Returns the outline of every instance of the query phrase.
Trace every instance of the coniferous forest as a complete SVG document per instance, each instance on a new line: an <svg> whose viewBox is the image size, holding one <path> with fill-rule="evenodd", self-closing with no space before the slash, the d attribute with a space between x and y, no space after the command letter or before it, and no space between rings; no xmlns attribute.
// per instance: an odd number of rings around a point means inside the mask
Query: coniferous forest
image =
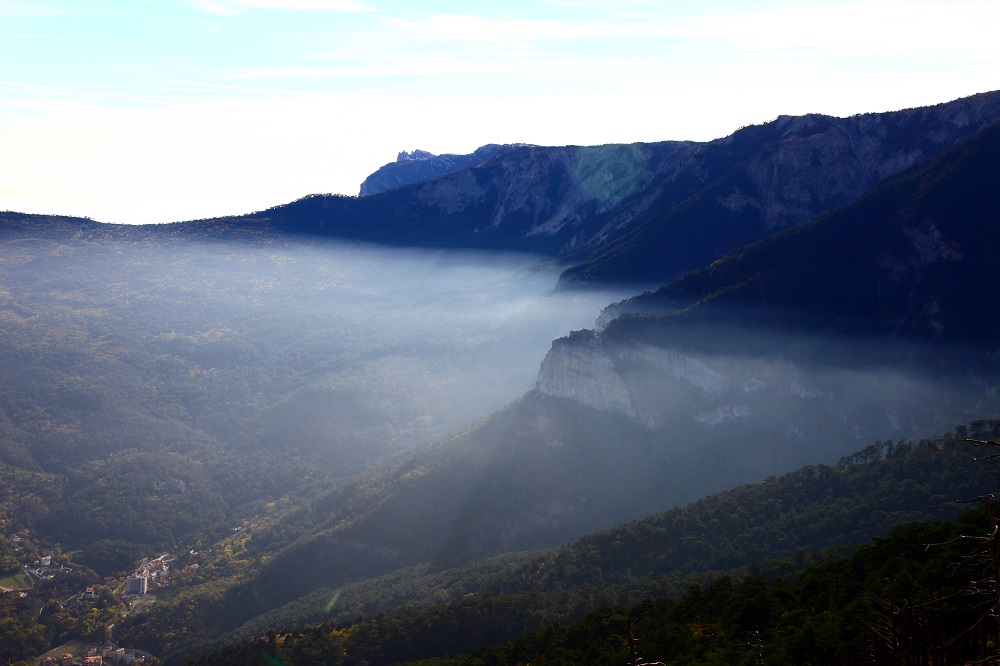
<svg viewBox="0 0 1000 666"><path fill-rule="evenodd" d="M935 475L941 459L941 443L901 444L879 443L829 469L806 469L759 486L742 488L669 513L590 537L531 561L493 583L489 591L463 595L444 604L403 607L348 621L322 623L308 630L274 631L194 661L199 664L263 662L337 664L394 663L498 665L534 663L631 663L626 632L633 632L644 660L678 664L841 664L846 663L963 664L990 652L1000 629L993 615L1000 597L995 505L988 493L968 498L975 507L951 519L902 522L882 536L849 546L800 549L790 556L762 550L745 565L691 571L692 563L715 554L729 536L739 533L732 513L741 513L739 502L768 495L769 484L786 503L775 518L753 517L761 509L748 508L743 520L767 526L773 533L746 539L755 545L778 544L775 533L799 544L810 541L801 527L821 521L837 530L846 527L840 511L849 506L878 515L912 501L915 505L930 499L920 488L921 467ZM690 539L695 529L667 531L682 511L717 535L705 537L701 550L691 548L683 566L664 566L663 571L689 571L688 576L632 567L644 558L634 550L641 543L651 560L669 547L669 539L651 537L657 532ZM944 449L974 470L997 462L970 462L970 442L949 439ZM832 489L846 485L877 490L867 495L841 494ZM994 470L972 482L997 487ZM575 567L587 561L599 563L584 574ZM622 546L631 549L631 558L614 557ZM525 569L553 574L525 576ZM975 493L974 487L962 482L961 489ZM731 519L720 521L721 508ZM516 580L531 580L525 589ZM810 477L827 480L805 484Z"/></svg>

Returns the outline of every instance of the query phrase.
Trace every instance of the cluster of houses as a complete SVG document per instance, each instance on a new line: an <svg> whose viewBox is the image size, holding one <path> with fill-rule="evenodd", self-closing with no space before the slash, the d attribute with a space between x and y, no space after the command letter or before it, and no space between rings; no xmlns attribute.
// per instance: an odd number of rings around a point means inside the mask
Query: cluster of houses
<svg viewBox="0 0 1000 666"><path fill-rule="evenodd" d="M40 581L51 579L57 573L64 571L73 571L70 567L57 563L53 567L52 557L48 555L43 557L39 560L35 560L31 565L25 565L26 571Z"/></svg>
<svg viewBox="0 0 1000 666"><path fill-rule="evenodd" d="M156 584L162 586L168 584L170 569L163 556L145 561L137 572L126 579L125 594L139 596L147 593L151 584Z"/></svg>
<svg viewBox="0 0 1000 666"><path fill-rule="evenodd" d="M40 659L39 666L63 666L115 664L133 664L146 662L152 656L145 652L116 646L109 641L99 646L91 645L82 648L77 654L69 653L58 656L45 656ZM164 556L144 561L136 573L126 579L125 594L139 596L147 593L151 585L162 586L168 584L170 569ZM46 556L25 567L32 575L41 580L46 580L60 571L71 571L72 569L53 562L51 556ZM95 587L89 587L84 591L73 596L64 602L65 607L77 606L96 596Z"/></svg>
<svg viewBox="0 0 1000 666"><path fill-rule="evenodd" d="M91 645L84 648L77 654L66 653L60 657L44 657L39 661L39 666L77 666L102 665L106 662L118 664L131 664L142 663L146 661L146 654L116 646L110 642L106 642L100 646Z"/></svg>
<svg viewBox="0 0 1000 666"><path fill-rule="evenodd" d="M85 602L94 598L97 593L94 587L87 587L82 593L78 593L67 599L63 603L63 608L71 608L78 607Z"/></svg>

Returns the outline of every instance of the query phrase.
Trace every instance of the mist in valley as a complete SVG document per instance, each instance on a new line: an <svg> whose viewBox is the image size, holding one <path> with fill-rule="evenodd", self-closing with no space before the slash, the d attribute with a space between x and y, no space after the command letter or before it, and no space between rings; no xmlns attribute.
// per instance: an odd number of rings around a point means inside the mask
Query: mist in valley
<svg viewBox="0 0 1000 666"><path fill-rule="evenodd" d="M93 453L130 449L186 452L200 456L208 449L247 449L320 461L337 477L357 473L380 457L445 433L493 411L532 387L541 361L552 339L575 327L591 326L601 307L622 292L553 293L559 269L528 256L495 253L398 250L330 243L253 244L154 240L110 241L75 245L12 243L4 245L4 339L14 352L4 372L13 426L47 443L46 466L65 467ZM29 401L44 406L51 426L43 434L37 418L29 418Z"/></svg>
<svg viewBox="0 0 1000 666"><path fill-rule="evenodd" d="M69 472L79 488L119 472L107 461L80 477L79 465L123 451L186 456L205 466L206 489L220 494L231 509L294 492L313 493L368 469L380 459L468 427L526 393L551 397L624 420L622 427L573 433L536 422L516 422L502 439L524 439L524 446L566 451L544 464L550 470L577 449L607 447L639 462L641 485L609 521L661 508L806 464L831 463L874 440L941 431L989 410L989 381L940 349L804 332L785 315L708 314L693 322L671 324L666 307L608 323L628 290L555 292L560 267L531 256L499 253L389 249L339 243L195 241L165 235L72 244L25 241L4 244L3 344L12 351L3 376L5 462L33 459L46 471ZM509 469L532 479L531 455ZM476 426L461 437L479 448ZM598 332L569 336L570 345L558 339L579 328ZM559 422L559 413L527 419ZM613 456L600 455L601 465L614 465ZM566 477L566 494L580 494Z"/></svg>
<svg viewBox="0 0 1000 666"><path fill-rule="evenodd" d="M878 332L880 324L830 315L829 321L819 321L813 312L708 302L691 308L689 303L666 305L631 316L613 305L600 317L600 349L614 373L594 382L606 386L619 382L618 399L604 402L603 409L624 414L651 433L662 433L662 465L669 470L676 459L688 461L677 482L685 491L670 498L671 502L692 500L712 492L814 464L831 464L875 441L931 437L974 419L993 417L995 410L997 360L979 346ZM618 309L621 320L610 321L607 314Z"/></svg>

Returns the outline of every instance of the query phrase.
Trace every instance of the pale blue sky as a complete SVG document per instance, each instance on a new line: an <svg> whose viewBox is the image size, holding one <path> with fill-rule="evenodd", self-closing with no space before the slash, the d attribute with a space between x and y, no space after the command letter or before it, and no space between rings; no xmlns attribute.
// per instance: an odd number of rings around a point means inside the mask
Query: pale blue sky
<svg viewBox="0 0 1000 666"><path fill-rule="evenodd" d="M479 2L348 0L0 0L0 209L82 215L109 222L160 222L253 211L317 192L356 194L361 180L400 151L468 152L485 143L525 142L550 145L716 138L782 114L816 112L840 115L932 104L1000 87L1000 2L979 0L940 2L859 2L572 0Z"/></svg>

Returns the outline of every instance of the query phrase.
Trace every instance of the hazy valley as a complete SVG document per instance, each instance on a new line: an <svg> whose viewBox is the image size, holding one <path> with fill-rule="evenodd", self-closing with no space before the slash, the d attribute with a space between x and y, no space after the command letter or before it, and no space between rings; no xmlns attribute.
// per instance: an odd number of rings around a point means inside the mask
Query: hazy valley
<svg viewBox="0 0 1000 666"><path fill-rule="evenodd" d="M909 521L957 517L956 499L974 497L998 483L992 469L963 467L963 437L995 437L1000 338L996 325L1000 280L990 268L1000 249L1000 94L988 93L933 107L849 118L783 117L715 141L586 147L487 146L471 156L402 155L368 179L363 197L316 195L250 215L141 227L108 225L77 218L0 213L0 529L6 573L20 571L22 541L76 568L3 598L9 612L0 657L26 660L72 636L99 641L112 621L118 638L174 664L235 644L204 663L240 663L242 650L277 651L273 632L323 622L324 663L386 663L457 656L606 606L681 597L690 585L729 570L787 579ZM166 552L175 557L174 575L141 612L127 612L114 591L140 559ZM109 590L90 620L52 601L88 584ZM430 620L411 607L468 615ZM378 612L388 612L397 626L372 628ZM370 646L406 644L410 646L377 656ZM269 633L265 647L240 644ZM477 626L460 640L453 628Z"/></svg>

